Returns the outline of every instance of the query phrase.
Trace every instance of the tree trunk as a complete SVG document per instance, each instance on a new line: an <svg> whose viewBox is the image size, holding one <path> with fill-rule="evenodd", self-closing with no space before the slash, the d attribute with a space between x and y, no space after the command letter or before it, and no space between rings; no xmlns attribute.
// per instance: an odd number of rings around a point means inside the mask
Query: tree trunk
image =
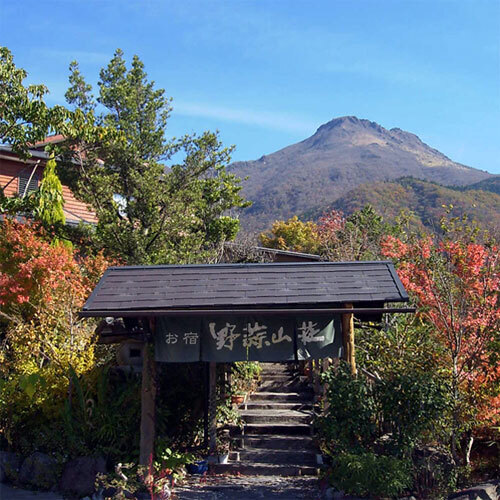
<svg viewBox="0 0 500 500"><path fill-rule="evenodd" d="M344 352L344 359L350 364L351 368L351 373L356 376L357 370L355 358L355 351L354 328L354 315L351 313L342 314L342 332ZM347 309L352 309L353 305L349 303L343 306Z"/></svg>
<svg viewBox="0 0 500 500"><path fill-rule="evenodd" d="M457 361L456 357L453 357L452 366L452 389L453 401L452 422L451 445L451 453L456 465L459 465L461 461L457 447L457 442L459 438L457 431L459 427L459 417L458 402L459 398L458 383L458 374Z"/></svg>
<svg viewBox="0 0 500 500"><path fill-rule="evenodd" d="M470 457L474 440L474 438L471 431L470 430L467 434L467 442L465 447L464 462L466 466L470 466Z"/></svg>
<svg viewBox="0 0 500 500"><path fill-rule="evenodd" d="M156 410L156 363L153 355L150 351L150 344L145 343L143 347L142 387L141 388L141 413L140 436L140 456L139 461L141 465L148 465L154 454Z"/></svg>

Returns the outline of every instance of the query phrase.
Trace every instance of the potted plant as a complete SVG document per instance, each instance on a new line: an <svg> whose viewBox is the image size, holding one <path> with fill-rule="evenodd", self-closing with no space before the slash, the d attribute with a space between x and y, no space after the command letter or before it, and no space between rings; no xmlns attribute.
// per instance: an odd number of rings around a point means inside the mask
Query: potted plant
<svg viewBox="0 0 500 500"><path fill-rule="evenodd" d="M216 444L215 449L211 452L212 454L208 456L206 460L208 464L227 464L231 447L231 442L229 437L225 436L218 437L216 439Z"/></svg>
<svg viewBox="0 0 500 500"><path fill-rule="evenodd" d="M218 459L218 463L222 464L226 464L228 462L231 445L229 438L222 437L219 439L217 439L216 446L216 451Z"/></svg>
<svg viewBox="0 0 500 500"><path fill-rule="evenodd" d="M245 400L245 393L238 391L231 395L231 400L232 404L240 406Z"/></svg>

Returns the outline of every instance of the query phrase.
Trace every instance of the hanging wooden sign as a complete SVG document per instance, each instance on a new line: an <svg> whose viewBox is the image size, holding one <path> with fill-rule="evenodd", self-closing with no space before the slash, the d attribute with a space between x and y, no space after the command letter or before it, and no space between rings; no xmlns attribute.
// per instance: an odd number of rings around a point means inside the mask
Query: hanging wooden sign
<svg viewBox="0 0 500 500"><path fill-rule="evenodd" d="M329 317L309 315L293 316L230 316L184 317L157 317L155 340L156 360L166 362L192 362L199 361L218 362L251 361L271 362L342 357L342 340L340 316Z"/></svg>

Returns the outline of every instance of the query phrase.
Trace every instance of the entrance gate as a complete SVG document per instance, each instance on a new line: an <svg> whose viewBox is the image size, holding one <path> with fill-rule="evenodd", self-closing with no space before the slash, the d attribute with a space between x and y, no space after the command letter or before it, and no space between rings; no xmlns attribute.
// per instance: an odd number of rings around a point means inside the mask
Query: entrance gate
<svg viewBox="0 0 500 500"><path fill-rule="evenodd" d="M344 358L350 363L352 372L356 374L354 331L354 316L360 321L378 321L384 313L415 312L409 307L386 307L387 303L408 302L408 296L391 262L387 261L368 262L336 262L162 266L134 266L112 267L106 271L81 311L81 317L106 317L97 330L107 343L133 339L144 343L142 377L140 462L146 465L154 447L155 395L155 371L157 362L185 362L204 361L209 363L209 389L214 391L216 362L241 361L294 361L330 358ZM209 446L215 446L215 411L212 407L209 426Z"/></svg>

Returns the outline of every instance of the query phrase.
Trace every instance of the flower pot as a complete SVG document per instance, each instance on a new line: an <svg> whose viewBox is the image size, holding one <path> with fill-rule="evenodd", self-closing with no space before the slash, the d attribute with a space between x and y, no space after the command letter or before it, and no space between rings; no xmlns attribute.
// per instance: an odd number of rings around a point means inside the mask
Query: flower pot
<svg viewBox="0 0 500 500"><path fill-rule="evenodd" d="M232 395L231 398L232 403L238 405L242 404L245 400L245 396L243 395Z"/></svg>
<svg viewBox="0 0 500 500"><path fill-rule="evenodd" d="M191 474L204 474L208 469L208 464L206 460L202 460L197 462L193 464L187 464L186 467L188 473Z"/></svg>

